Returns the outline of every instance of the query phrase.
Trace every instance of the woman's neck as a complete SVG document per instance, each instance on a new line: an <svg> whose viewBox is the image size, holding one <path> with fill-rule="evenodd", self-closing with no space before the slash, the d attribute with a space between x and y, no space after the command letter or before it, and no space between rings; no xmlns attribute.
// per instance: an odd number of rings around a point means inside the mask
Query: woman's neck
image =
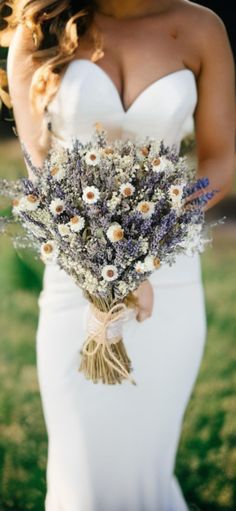
<svg viewBox="0 0 236 511"><path fill-rule="evenodd" d="M130 18L141 17L150 15L154 14L158 14L166 10L172 3L173 5L174 0L110 0L97 0L96 3L97 9L97 13L104 15L109 16L116 18Z"/></svg>

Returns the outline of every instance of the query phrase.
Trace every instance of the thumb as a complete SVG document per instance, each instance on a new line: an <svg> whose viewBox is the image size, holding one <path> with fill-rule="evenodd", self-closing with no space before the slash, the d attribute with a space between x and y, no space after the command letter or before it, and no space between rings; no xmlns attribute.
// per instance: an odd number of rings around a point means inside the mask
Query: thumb
<svg viewBox="0 0 236 511"><path fill-rule="evenodd" d="M150 314L146 311L141 309L141 311L140 309L136 317L137 321L142 322L146 319L150 317Z"/></svg>

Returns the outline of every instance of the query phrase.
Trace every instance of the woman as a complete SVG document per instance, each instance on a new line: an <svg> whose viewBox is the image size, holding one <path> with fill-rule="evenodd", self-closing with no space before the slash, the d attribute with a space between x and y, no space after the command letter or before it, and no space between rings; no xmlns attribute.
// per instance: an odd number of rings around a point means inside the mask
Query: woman
<svg viewBox="0 0 236 511"><path fill-rule="evenodd" d="M95 1L51 0L31 0L23 6L18 4L21 17L11 42L8 63L9 84L19 138L26 144L36 165L41 165L50 143L56 140L67 146L72 135L88 141L97 121L106 128L111 138L134 138L140 135L154 136L178 147L189 123L194 119L198 161L198 176L208 175L212 187L220 190L209 206L223 198L230 187L233 167L234 137L234 84L232 56L224 27L220 19L211 11L185 0L102 0ZM173 267L164 266L137 289L139 304L137 317L125 325L124 338L133 366L137 387L126 382L114 386L94 384L77 371L78 355L85 333L84 320L87 304L80 290L65 273L53 263L45 268L43 288L39 300L40 313L37 335L37 365L40 388L48 436L47 493L45 501L46 511L183 511L188 509L174 472L175 461L184 413L198 373L205 342L205 312L199 257L180 257Z"/></svg>

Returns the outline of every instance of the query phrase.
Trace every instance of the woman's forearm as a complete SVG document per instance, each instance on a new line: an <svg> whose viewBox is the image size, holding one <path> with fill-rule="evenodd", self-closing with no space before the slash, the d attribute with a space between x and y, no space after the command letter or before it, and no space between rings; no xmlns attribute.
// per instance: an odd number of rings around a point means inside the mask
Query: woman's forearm
<svg viewBox="0 0 236 511"><path fill-rule="evenodd" d="M212 190L216 192L214 196L205 206L205 210L208 210L222 200L230 191L232 187L233 177L234 172L236 163L234 154L230 155L219 158L210 158L199 161L198 166L197 178L207 177L209 180L209 185L207 189L200 193L205 193Z"/></svg>
<svg viewBox="0 0 236 511"><path fill-rule="evenodd" d="M204 206L205 211L211 208L220 202L231 191L233 183L233 178L235 167L235 159L234 155L215 159L210 159L199 162L197 177L202 177L206 176L209 180L209 185L205 192L213 190L218 190L212 199L209 200L205 207Z"/></svg>

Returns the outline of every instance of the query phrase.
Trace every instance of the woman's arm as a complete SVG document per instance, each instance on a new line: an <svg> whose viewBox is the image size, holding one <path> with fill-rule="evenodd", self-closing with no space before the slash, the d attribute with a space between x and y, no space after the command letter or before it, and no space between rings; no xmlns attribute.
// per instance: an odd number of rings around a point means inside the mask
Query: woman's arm
<svg viewBox="0 0 236 511"><path fill-rule="evenodd" d="M36 68L32 61L32 55L34 48L31 34L27 27L20 25L17 28L10 45L7 63L7 70L9 86L9 90L12 101L15 120L18 135L20 139L25 145L32 158L32 162L39 167L42 163L47 151L47 141L45 138L45 145L41 145L40 141L43 133L42 132L44 124L42 114L35 113L31 112L29 96L32 77Z"/></svg>
<svg viewBox="0 0 236 511"><path fill-rule="evenodd" d="M231 187L234 165L235 139L235 109L234 64L231 49L223 22L211 11L204 10L202 17L201 29L197 29L197 46L201 54L201 69L198 80L198 103L195 114L195 127L198 163L198 177L208 176L210 182L209 189L218 189L219 191L213 199L209 201L205 209L210 208L225 196ZM139 312L137 318L141 322L152 315L153 305L153 289L148 279L137 289L136 294L139 299ZM201 192L189 198L189 200L201 194Z"/></svg>
<svg viewBox="0 0 236 511"><path fill-rule="evenodd" d="M195 123L198 165L198 177L208 176L210 183L209 189L213 188L220 190L207 205L207 209L221 200L231 188L234 165L235 131L235 98L234 65L233 58L229 42L223 22L212 12L208 10L198 34L198 42L201 53L201 69L198 81L198 103L195 115Z"/></svg>

